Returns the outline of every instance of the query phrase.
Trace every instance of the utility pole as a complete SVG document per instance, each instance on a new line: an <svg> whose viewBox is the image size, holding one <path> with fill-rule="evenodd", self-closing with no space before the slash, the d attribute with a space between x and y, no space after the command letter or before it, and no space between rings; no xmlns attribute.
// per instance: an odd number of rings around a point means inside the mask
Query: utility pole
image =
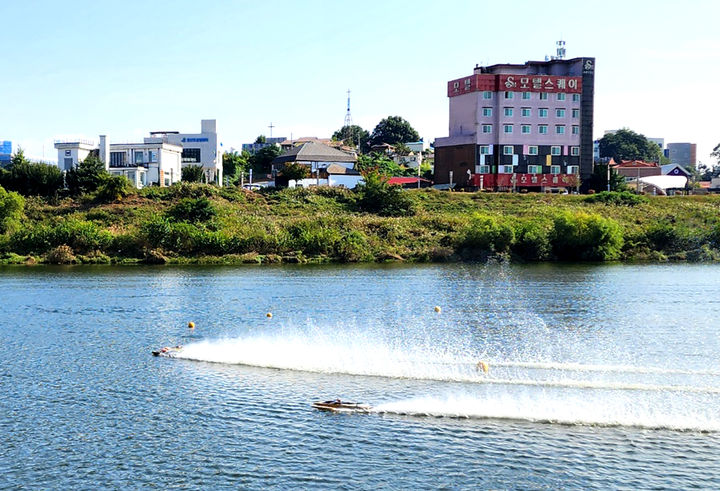
<svg viewBox="0 0 720 491"><path fill-rule="evenodd" d="M272 138L272 131L275 126L274 126L272 122L271 122L269 126L268 126L270 130L270 138Z"/></svg>

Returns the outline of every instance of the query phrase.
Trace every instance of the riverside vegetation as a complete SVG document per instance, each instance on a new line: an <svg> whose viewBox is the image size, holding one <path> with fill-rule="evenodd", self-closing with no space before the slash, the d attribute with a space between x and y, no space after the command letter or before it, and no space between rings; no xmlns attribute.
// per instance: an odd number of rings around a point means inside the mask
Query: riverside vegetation
<svg viewBox="0 0 720 491"><path fill-rule="evenodd" d="M205 184L181 183L165 188L151 187L138 191L108 192L107 188L69 198L25 196L0 188L0 263L193 263L212 264L298 262L469 261L496 257L525 261L562 261L665 260L712 261L720 259L720 196L646 197L624 192L600 193L586 196L572 195L476 193L451 193L432 190L401 190L372 175L358 191L335 188L287 189L252 192L233 187L220 188Z"/></svg>

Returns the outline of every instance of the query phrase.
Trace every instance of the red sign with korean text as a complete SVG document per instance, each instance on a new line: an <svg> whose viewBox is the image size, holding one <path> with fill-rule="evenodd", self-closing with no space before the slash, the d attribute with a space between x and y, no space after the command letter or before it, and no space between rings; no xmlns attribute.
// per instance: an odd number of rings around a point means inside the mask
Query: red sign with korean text
<svg viewBox="0 0 720 491"><path fill-rule="evenodd" d="M475 187L492 188L503 187L508 188L517 187L573 187L577 185L577 176L573 174L521 174L472 174L471 179L471 185Z"/></svg>
<svg viewBox="0 0 720 491"><path fill-rule="evenodd" d="M497 91L497 76L490 74L475 74L470 76L448 82L448 97L451 97L471 92L484 91Z"/></svg>
<svg viewBox="0 0 720 491"><path fill-rule="evenodd" d="M499 91L506 91L533 92L551 92L556 93L560 92L571 93L582 93L582 77L576 77L557 76L537 75L499 75Z"/></svg>

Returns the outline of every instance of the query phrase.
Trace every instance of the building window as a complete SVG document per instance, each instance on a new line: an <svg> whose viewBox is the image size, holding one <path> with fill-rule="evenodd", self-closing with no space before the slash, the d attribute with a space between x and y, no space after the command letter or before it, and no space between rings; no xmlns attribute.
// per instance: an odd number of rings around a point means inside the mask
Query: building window
<svg viewBox="0 0 720 491"><path fill-rule="evenodd" d="M74 165L73 158L64 158L64 170L68 170L72 169L73 165Z"/></svg>
<svg viewBox="0 0 720 491"><path fill-rule="evenodd" d="M578 174L579 172L579 166L575 165L569 165L571 166L567 166L567 173L570 174Z"/></svg>
<svg viewBox="0 0 720 491"><path fill-rule="evenodd" d="M565 134L565 126L563 125L557 125L556 124L555 129L556 134L562 135Z"/></svg>
<svg viewBox="0 0 720 491"><path fill-rule="evenodd" d="M538 125L538 133L541 134L548 134L548 125Z"/></svg>
<svg viewBox="0 0 720 491"><path fill-rule="evenodd" d="M547 100L548 98L548 94L543 92L540 92L539 95L539 100Z"/></svg>
<svg viewBox="0 0 720 491"><path fill-rule="evenodd" d="M504 110L504 116L508 117L512 117L513 115L513 108L511 107L505 107Z"/></svg>
<svg viewBox="0 0 720 491"><path fill-rule="evenodd" d="M483 99L487 100L491 100L492 98L492 92L490 91L483 91Z"/></svg>
<svg viewBox="0 0 720 491"><path fill-rule="evenodd" d="M542 172L542 166L538 165L528 165L528 173L531 174L541 174Z"/></svg>
<svg viewBox="0 0 720 491"><path fill-rule="evenodd" d="M503 131L505 134L509 134L513 133L513 125L511 124L505 124L507 125L503 125Z"/></svg>
<svg viewBox="0 0 720 491"><path fill-rule="evenodd" d="M527 100L531 99L531 92L529 92L525 91L527 92L522 92L522 98L523 100Z"/></svg>
<svg viewBox="0 0 720 491"><path fill-rule="evenodd" d="M521 108L521 116L524 117L530 117L531 115L531 108L523 107L525 108Z"/></svg>
<svg viewBox="0 0 720 491"><path fill-rule="evenodd" d="M489 146L480 146L480 154L482 155L486 155L490 153L489 150L490 150Z"/></svg>
<svg viewBox="0 0 720 491"><path fill-rule="evenodd" d="M498 173L503 174L512 174L514 170L512 165L500 165L499 168Z"/></svg>
<svg viewBox="0 0 720 491"><path fill-rule="evenodd" d="M528 155L538 155L538 147L536 146L529 146L528 149Z"/></svg>
<svg viewBox="0 0 720 491"><path fill-rule="evenodd" d="M201 163L201 150L198 148L186 148L182 150L182 163Z"/></svg>
<svg viewBox="0 0 720 491"><path fill-rule="evenodd" d="M551 155L556 156L562 155L561 154L561 146L551 146Z"/></svg>
<svg viewBox="0 0 720 491"><path fill-rule="evenodd" d="M504 97L506 100L513 99L514 95L514 92L510 91L505 91L504 93Z"/></svg>
<svg viewBox="0 0 720 491"><path fill-rule="evenodd" d="M492 115L492 107L483 107L482 112L483 117L491 117Z"/></svg>
<svg viewBox="0 0 720 491"><path fill-rule="evenodd" d="M487 134L493 133L492 132L492 125L487 124L483 124L485 125L482 125L482 133Z"/></svg>
<svg viewBox="0 0 720 491"><path fill-rule="evenodd" d="M580 100L580 94L578 94L574 93L576 94L572 94L572 101L575 102L579 102Z"/></svg>
<svg viewBox="0 0 720 491"><path fill-rule="evenodd" d="M571 148L571 156L579 156L580 154L580 147L574 146L572 147Z"/></svg>
<svg viewBox="0 0 720 491"><path fill-rule="evenodd" d="M580 110L578 109L572 109L572 118L579 118Z"/></svg>
<svg viewBox="0 0 720 491"><path fill-rule="evenodd" d="M559 118L564 118L566 114L566 110L563 108L560 108L556 109L556 117Z"/></svg>
<svg viewBox="0 0 720 491"><path fill-rule="evenodd" d="M558 93L557 96L557 100L560 101L565 101L566 99L566 94L564 93Z"/></svg>
<svg viewBox="0 0 720 491"><path fill-rule="evenodd" d="M580 131L580 127L577 125L573 125L572 128L572 134L575 135L579 135Z"/></svg>
<svg viewBox="0 0 720 491"><path fill-rule="evenodd" d="M149 158L149 162L153 163L157 163L158 161L158 151L156 150L149 150L148 152Z"/></svg>
<svg viewBox="0 0 720 491"><path fill-rule="evenodd" d="M538 116L542 118L547 118L548 116L548 109L546 108L539 108L538 111Z"/></svg>
<svg viewBox="0 0 720 491"><path fill-rule="evenodd" d="M71 150L65 150L64 155L67 157L71 156Z"/></svg>
<svg viewBox="0 0 720 491"><path fill-rule="evenodd" d="M126 152L110 152L110 167L117 167L124 166L126 161Z"/></svg>
<svg viewBox="0 0 720 491"><path fill-rule="evenodd" d="M531 126L529 125L521 125L521 133L524 134L530 134L531 132Z"/></svg>
<svg viewBox="0 0 720 491"><path fill-rule="evenodd" d="M558 165L554 165L550 166L550 173L555 175L556 174L560 174L560 166Z"/></svg>
<svg viewBox="0 0 720 491"><path fill-rule="evenodd" d="M476 168L476 173L481 174L486 174L490 173L490 167L487 165L477 165Z"/></svg>
<svg viewBox="0 0 720 491"><path fill-rule="evenodd" d="M142 151L137 151L137 150L133 152L134 154L134 163L137 164L142 164L144 161L144 152Z"/></svg>
<svg viewBox="0 0 720 491"><path fill-rule="evenodd" d="M503 154L506 155L513 155L513 153L514 147L511 145L505 145L507 146L503 146Z"/></svg>

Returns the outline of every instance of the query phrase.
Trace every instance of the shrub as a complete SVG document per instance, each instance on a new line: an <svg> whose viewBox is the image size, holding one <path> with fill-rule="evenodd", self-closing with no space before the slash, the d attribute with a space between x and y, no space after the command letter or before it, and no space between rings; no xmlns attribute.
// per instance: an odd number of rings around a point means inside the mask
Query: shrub
<svg viewBox="0 0 720 491"><path fill-rule="evenodd" d="M415 215L415 204L407 193L403 191L401 187L388 184L387 178L383 177L377 172L368 172L365 177L365 183L358 186L357 190L359 197L357 205L361 211L376 213L383 216L392 216Z"/></svg>
<svg viewBox="0 0 720 491"><path fill-rule="evenodd" d="M12 191L8 192L4 188L0 187L0 234L12 232L18 228L20 224L20 220L23 214L25 202L24 198L17 193Z"/></svg>
<svg viewBox="0 0 720 491"><path fill-rule="evenodd" d="M52 264L71 264L76 262L76 258L73 252L72 248L66 245L60 245L49 251L46 257L46 262Z"/></svg>
<svg viewBox="0 0 720 491"><path fill-rule="evenodd" d="M40 224L26 227L13 234L10 240L13 250L25 253L33 253L42 254L54 247L65 245L71 247L74 251L82 254L98 250L106 250L112 243L113 238L109 231L100 229L95 223L74 219L66 219L52 225Z"/></svg>
<svg viewBox="0 0 720 491"><path fill-rule="evenodd" d="M199 198L185 198L180 200L177 204L173 206L167 211L167 215L177 221L186 221L192 223L203 223L211 221L217 214L217 209L207 197L201 197Z"/></svg>
<svg viewBox="0 0 720 491"><path fill-rule="evenodd" d="M521 257L527 260L534 261L538 261L548 259L552 250L550 238L551 226L549 223L544 223L536 220L519 223L516 233L516 242L512 250Z"/></svg>
<svg viewBox="0 0 720 491"><path fill-rule="evenodd" d="M13 164L8 171L2 172L2 177L0 177L0 185L5 186L9 190L16 191L21 194L29 196L34 195L48 197L55 196L63 187L63 177L62 172L57 166L40 163L32 163L25 160L22 160Z"/></svg>
<svg viewBox="0 0 720 491"><path fill-rule="evenodd" d="M638 195L628 191L604 191L590 195L584 198L585 203L603 203L608 204L633 206L649 202L648 198L644 196Z"/></svg>
<svg viewBox="0 0 720 491"><path fill-rule="evenodd" d="M618 259L623 245L623 237L621 227L613 220L595 214L564 212L557 215L554 220L554 228L551 235L551 240L553 252L558 259L565 260L586 260L601 261Z"/></svg>
<svg viewBox="0 0 720 491"><path fill-rule="evenodd" d="M645 240L648 246L652 249L660 251L673 252L680 252L699 247L703 239L695 234L692 230L682 225L674 225L662 220L662 222L652 224L645 233ZM706 236L705 240L709 240Z"/></svg>
<svg viewBox="0 0 720 491"><path fill-rule="evenodd" d="M474 255L481 253L503 253L508 251L515 241L515 234L513 228L509 225L498 220L497 218L485 215L475 214L472 219L469 226L465 232L461 245L468 252Z"/></svg>
<svg viewBox="0 0 720 491"><path fill-rule="evenodd" d="M328 254L333 252L336 244L343 239L337 228L324 226L322 222L312 219L295 222L287 228L287 247L291 250L299 250L308 255Z"/></svg>
<svg viewBox="0 0 720 491"><path fill-rule="evenodd" d="M105 170L105 164L94 155L90 155L86 159L66 172L66 184L71 194L76 196L82 194L96 191L105 180L109 177L109 173Z"/></svg>
<svg viewBox="0 0 720 491"><path fill-rule="evenodd" d="M202 182L205 176L202 166L194 165L189 165L181 168L181 177L182 181L187 182Z"/></svg>
<svg viewBox="0 0 720 491"><path fill-rule="evenodd" d="M127 178L123 176L118 175L106 178L99 186L96 195L97 199L102 202L108 202L117 201L132 194L134 190L133 186Z"/></svg>

